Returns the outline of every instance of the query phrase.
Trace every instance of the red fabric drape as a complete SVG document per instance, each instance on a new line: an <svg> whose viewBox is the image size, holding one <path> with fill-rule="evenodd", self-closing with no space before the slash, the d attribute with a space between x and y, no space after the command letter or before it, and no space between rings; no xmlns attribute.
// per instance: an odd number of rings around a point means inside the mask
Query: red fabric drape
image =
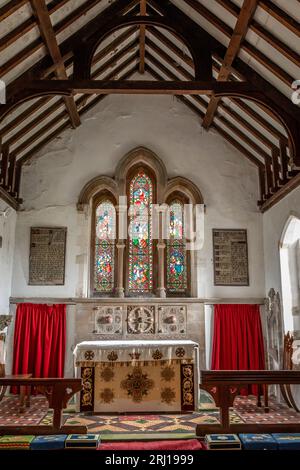
<svg viewBox="0 0 300 470"><path fill-rule="evenodd" d="M46 378L60 378L64 376L65 347L66 339L66 305L56 305L50 306L42 304L19 304L17 308L14 335L14 343L13 374L31 373L33 377Z"/></svg>
<svg viewBox="0 0 300 470"><path fill-rule="evenodd" d="M214 370L261 370L265 369L265 361L264 346L259 306L257 305L243 305L229 304L227 305L216 305L214 312L214 332L213 337L212 360L211 368ZM252 392L256 393L258 387L252 387Z"/></svg>

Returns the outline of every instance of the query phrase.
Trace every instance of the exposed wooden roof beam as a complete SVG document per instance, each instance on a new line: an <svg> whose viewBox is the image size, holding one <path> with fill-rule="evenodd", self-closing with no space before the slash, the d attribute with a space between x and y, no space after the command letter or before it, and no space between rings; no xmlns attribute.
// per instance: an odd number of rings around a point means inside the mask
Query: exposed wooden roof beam
<svg viewBox="0 0 300 470"><path fill-rule="evenodd" d="M58 122L66 119L67 115L65 111L64 111L58 115L35 133L17 147L11 154L16 157L29 147L44 134L48 132L51 128L56 126ZM136 62L138 58L137 48L138 44L136 40L136 52L130 56L111 71L103 78L106 80L110 80L116 77L120 73L127 67ZM98 69L93 72L92 77L94 79L98 77L113 66L116 58L112 57L107 60L105 64L101 65ZM76 101L79 107L85 103L87 96L82 96ZM55 107L52 111L59 109L62 105L61 101L54 104ZM43 119L38 118L37 125L42 125ZM120 57L122 57L122 51L119 52ZM23 156L18 161L23 161ZM78 112L81 114L82 109ZM125 47L128 48L128 45Z"/></svg>
<svg viewBox="0 0 300 470"><path fill-rule="evenodd" d="M296 65L299 66L300 62L300 57L298 53L293 50L284 43L261 25L257 21L253 20L249 25L249 29L251 30L273 47L279 52ZM234 16L238 19L240 12L240 8L231 0L216 0L219 4Z"/></svg>
<svg viewBox="0 0 300 470"><path fill-rule="evenodd" d="M271 156L264 151L254 142L236 126L223 116L217 116L218 120L237 136L241 140L251 147L256 153L266 160L270 160ZM178 75L174 74L159 61L157 59L147 52L147 60L149 59L152 64L161 71L172 80L178 80ZM194 94L191 98L206 110L207 106L207 102L199 96L194 96ZM204 118L204 112L202 116ZM257 159L258 163L260 161Z"/></svg>
<svg viewBox="0 0 300 470"><path fill-rule="evenodd" d="M255 121L277 139L284 139L287 143L287 138L268 121L255 111L248 105L241 100L237 99L230 99L235 104L247 114ZM155 28L148 28L148 31L156 38L165 46L178 56L178 58L188 65L189 67L193 67L193 63L192 59L188 56L180 49L168 38L162 33ZM219 64L215 63L213 65L214 70L219 72L220 68ZM146 38L149 45L153 44L150 38ZM186 79L191 79L191 74L190 76L186 75ZM161 53L162 49L157 46L160 53ZM164 57L166 57L168 53L164 53ZM235 72L236 74L240 76L239 72Z"/></svg>
<svg viewBox="0 0 300 470"><path fill-rule="evenodd" d="M1 199L5 202L11 207L15 210L18 210L19 206L19 204L17 200L8 193L5 189L0 186L0 199Z"/></svg>
<svg viewBox="0 0 300 470"><path fill-rule="evenodd" d="M12 30L0 39L0 51L1 51L10 46L14 42L33 29L36 25L36 21L33 15L32 16ZM54 0L47 5L50 15L57 11L71 0Z"/></svg>
<svg viewBox="0 0 300 470"><path fill-rule="evenodd" d="M295 20L288 15L285 11L280 8L270 0L259 0L259 6L263 9L279 22L287 28L297 36L300 37L300 24Z"/></svg>
<svg viewBox="0 0 300 470"><path fill-rule="evenodd" d="M25 84L26 96L30 96L31 91L33 94L66 93L107 94L150 94L193 95L209 95L216 94L225 95L237 94L243 96L244 94L257 96L257 88L249 82L236 82L198 81L194 80L190 81L175 81L153 82L148 80L122 81L114 81L92 80L87 79L79 80L58 80L34 80L30 81ZM21 97L22 88L19 95ZM2 105L4 110L6 105Z"/></svg>
<svg viewBox="0 0 300 470"><path fill-rule="evenodd" d="M55 72L57 78L64 80L68 78L61 54L50 18L49 12L46 5L45 0L30 0L32 8L37 20L41 35L53 61L57 66ZM81 124L80 119L74 99L71 95L70 97L64 97L64 101L69 114L70 120L74 128L78 127Z"/></svg>
<svg viewBox="0 0 300 470"><path fill-rule="evenodd" d="M249 24L252 20L258 4L258 0L244 0L244 2L239 15L223 61L218 77L218 81L226 81L229 79L231 72L230 66L231 67L240 50L243 41L248 31ZM217 97L212 96L208 106L206 114L201 125L206 129L208 129L212 123L221 99Z"/></svg>
<svg viewBox="0 0 300 470"><path fill-rule="evenodd" d="M39 138L51 128L56 126L59 121L65 120L67 116L66 112L62 112L53 119L45 124L41 129L31 136L17 147L12 153L12 155L16 156L21 153L27 148L31 146L34 141L39 140ZM43 116L38 116L34 126L30 122L24 134L23 128L22 130L22 137L32 130L35 126L43 123L44 119L59 109L62 105L62 99L52 106L51 113L48 113L49 109L46 109ZM126 67L132 64L138 57L137 53L135 53L130 56L105 77L105 79L112 79ZM104 64L97 70L93 72L92 78L96 78L104 72L111 68L115 62L117 58L112 57ZM81 96L77 101L78 107L86 100L87 96ZM123 56L123 52L120 50L118 59ZM136 40L135 44L136 48L138 44ZM126 48L128 51L129 47L127 44ZM13 139L11 143L15 142Z"/></svg>
<svg viewBox="0 0 300 470"><path fill-rule="evenodd" d="M11 0L0 9L0 21L4 20L6 18L12 14L20 8L25 4L27 3L27 0Z"/></svg>
<svg viewBox="0 0 300 470"><path fill-rule="evenodd" d="M5 63L0 67L0 76L4 76L19 64L43 47L43 42L41 38L37 38L13 57ZM54 30L56 35L64 31L69 27L71 23L75 21L90 10L92 8L100 1L98 0L89 0L75 10L71 12L68 16L55 25ZM32 68L36 69L36 64ZM53 5L51 3L49 6ZM47 56L45 59L47 60Z"/></svg>
<svg viewBox="0 0 300 470"><path fill-rule="evenodd" d="M212 125L216 130L219 133L231 144L236 148L252 163L259 168L263 166L262 162L259 161L256 156L255 156L248 150L244 147L230 135L225 132L222 128L215 124ZM178 96L177 98L190 108L193 112L194 111L202 120L205 114L196 106L192 104L190 100L183 96ZM147 62L146 69L152 76L158 80L162 80L163 79L162 75L158 74ZM195 98L197 97L192 97Z"/></svg>
<svg viewBox="0 0 300 470"><path fill-rule="evenodd" d="M275 148L275 144L268 139L265 135L260 132L248 122L226 104L220 101L219 108L221 109L229 116L241 126L245 128L245 129L257 139L265 146L271 149ZM147 37L146 46L154 51L158 55L176 71L180 73L184 79L188 80L192 80L192 75L183 67L176 63L172 57L168 53L163 50L156 44ZM207 108L207 102L201 98L200 98L204 107ZM180 77L176 76L172 79L177 79Z"/></svg>
<svg viewBox="0 0 300 470"><path fill-rule="evenodd" d="M12 131L21 124L53 98L49 97L47 98L40 98L34 103L21 113L14 119L5 126L1 131L2 136L3 136ZM100 50L93 58L93 66L107 55L113 51L121 46L123 42L130 38L138 29L135 27L129 29L123 33L114 40L106 47ZM122 54L127 51L123 49L117 52L111 59L111 64L118 59L120 55L120 51ZM72 65L72 61L69 66L65 62L66 69ZM133 45L133 42L129 43ZM23 127L21 131L25 128Z"/></svg>
<svg viewBox="0 0 300 470"><path fill-rule="evenodd" d="M271 72L280 80L286 85L290 87L294 80L292 76L279 66L270 59L264 54L247 41L245 40L242 47L243 51L256 60L260 64ZM225 36L231 39L233 32L232 28L211 12L196 0L184 0L187 4L191 6L195 11L201 15L215 27L221 31Z"/></svg>
<svg viewBox="0 0 300 470"><path fill-rule="evenodd" d="M31 158L48 143L63 132L66 129L70 127L70 122L66 122L57 129L47 136L35 146L32 148L17 161L21 165L28 163ZM79 111L80 115L84 114L87 111L94 105L100 101L105 98L106 95L100 95L95 98ZM122 81L128 78L138 69L135 63L134 65L128 72L124 74L119 77ZM121 73L121 68L117 68L108 75L107 79L112 79L115 75ZM123 68L124 68L124 64L122 64ZM125 66L128 66L128 62L126 65ZM61 116L60 120L63 118ZM85 97L80 98L84 99Z"/></svg>
<svg viewBox="0 0 300 470"><path fill-rule="evenodd" d="M145 44L146 30L146 26L144 25L140 25L140 58L139 71L142 75L143 74L145 70ZM140 0L140 15L142 16L146 16L147 10L147 1L145 0Z"/></svg>

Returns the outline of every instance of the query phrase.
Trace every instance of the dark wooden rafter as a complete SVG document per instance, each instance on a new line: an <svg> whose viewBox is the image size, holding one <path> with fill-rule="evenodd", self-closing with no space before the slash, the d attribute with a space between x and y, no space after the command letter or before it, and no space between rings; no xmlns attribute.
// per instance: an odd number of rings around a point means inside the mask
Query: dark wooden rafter
<svg viewBox="0 0 300 470"><path fill-rule="evenodd" d="M61 134L61 132L70 127L70 122L64 122L60 127L56 129L50 134L49 134L34 147L30 149L27 153L23 154L18 161L21 166L29 162L36 153L40 150L48 143ZM137 63L138 55L136 55L134 59L134 64L126 73L122 73L122 71L126 66L130 65L129 63L121 64L123 65L116 69L107 76L107 79L113 79L116 74L119 75L120 80L125 80L129 78L134 73L138 70ZM83 108L79 109L79 114L82 115L106 97L108 95L98 95L85 105ZM60 115L55 121L56 123L63 120L63 115ZM85 100L85 97L82 97L81 100ZM53 125L54 128L54 122Z"/></svg>
<svg viewBox="0 0 300 470"><path fill-rule="evenodd" d="M231 74L231 67L240 50L242 43L246 36L248 29L256 10L258 4L258 0L245 0L241 9L231 38L218 76L218 81L227 81ZM221 99L217 97L212 96L208 106L206 114L201 125L206 129L208 129L212 123L219 104Z"/></svg>
<svg viewBox="0 0 300 470"><path fill-rule="evenodd" d="M284 135L267 120L263 118L263 116L255 111L255 110L241 100L239 99L231 99L231 101L249 116L254 121L258 123L261 127L267 131L277 139L281 139L287 143L287 137ZM191 58L187 55L179 48L168 38L160 31L155 28L148 28L148 31L164 46L169 50L173 52L178 57L179 61L181 61L190 67L193 67L193 62ZM213 64L214 70L218 73L220 69L219 62L218 64L216 60ZM152 46L154 43L147 37L147 43ZM186 79L191 79L192 75L186 75ZM170 60L170 56L165 52L164 57L168 56ZM162 49L158 47L158 50L161 54ZM240 76L241 80L244 78ZM237 73L236 71L233 72Z"/></svg>
<svg viewBox="0 0 300 470"><path fill-rule="evenodd" d="M97 30L100 21L106 22L112 17L119 14L124 14L129 7L136 4L138 0L117 0L92 20L85 25L78 31L74 33L66 39L59 45L63 60L66 60L73 56L73 50L81 39L81 37L91 31ZM54 70L53 63L50 57L47 56L29 68L14 81L14 85L21 83L33 77L38 78L42 78L49 73ZM0 67L0 77L4 75L23 61L43 46L43 42L40 37L7 62ZM70 24L86 13L100 1L98 0L88 0L65 18L55 25L54 30L56 35L65 31ZM8 89L11 87L8 84Z"/></svg>
<svg viewBox="0 0 300 470"><path fill-rule="evenodd" d="M55 112L63 106L63 100L61 99L56 101L53 105L49 106L34 119L30 121L27 125L23 126L19 131L14 134L7 140L4 142L8 145L11 145L15 143L36 127L43 123L44 120L51 116L51 114ZM98 76L110 68L114 67L115 64L125 56L133 51L137 51L138 42L136 38L135 38L124 47L121 47L119 51L112 57L107 60L100 68L96 68L93 74L93 78ZM78 109L82 106L83 102L82 98L81 98L75 102ZM32 137L28 141L28 145L32 141ZM133 56L129 56L130 61ZM15 153L19 153L17 148ZM97 63L95 61L95 66Z"/></svg>
<svg viewBox="0 0 300 470"><path fill-rule="evenodd" d="M300 38L300 27L299 23L289 16L285 11L280 8L270 0L259 0L259 6L272 16L275 19L280 23L287 28L298 37Z"/></svg>
<svg viewBox="0 0 300 470"><path fill-rule="evenodd" d="M262 183L260 187L260 191L261 199L259 203L264 199L266 192L266 185L264 173L264 167L262 163L245 147L238 142L232 135L226 132L223 128L219 126L215 123L211 126L229 143L235 148L243 155L253 164L258 168L259 174ZM194 104L188 99L184 96L178 96L177 98L182 102L190 109L199 117L200 117L202 120L205 114L200 110L198 106ZM146 69L152 76L158 80L163 80L163 76L151 67L147 61ZM172 78L172 73L164 71L163 74L168 73ZM193 96L193 100L197 99Z"/></svg>
<svg viewBox="0 0 300 470"><path fill-rule="evenodd" d="M174 95L199 95L241 96L258 101L263 99L263 94L259 92L255 86L248 82L235 82L229 81L225 82L211 81L201 81L193 80L189 81L159 82L153 82L148 80L120 81L110 81L83 79L75 80L33 80L25 84L23 90L21 89L18 94L14 95L18 102L23 100L32 98L39 95L48 94L74 94L78 93L95 94L161 94L165 95L169 94ZM8 101L8 105L3 105L2 110L4 111L15 102Z"/></svg>
<svg viewBox="0 0 300 470"><path fill-rule="evenodd" d="M42 39L43 38L39 37L34 40L18 53L10 59L0 67L0 78L12 70L17 66L23 62L33 54L38 51L42 48L44 44ZM72 12L66 17L55 25L54 30L56 35L65 31L69 26L92 8L99 3L99 0L89 0ZM54 0L48 5L49 9L49 13L52 14L57 8L56 4L58 0ZM37 71L40 67L44 70L43 61L35 65L24 74L29 73L34 70ZM64 5L65 1L61 0L60 7ZM45 60L48 64L48 59L46 55Z"/></svg>
<svg viewBox="0 0 300 470"><path fill-rule="evenodd" d="M0 8L0 21L4 20L5 19L11 15L20 8L27 3L27 0L10 0L12 1L8 1L4 6Z"/></svg>
<svg viewBox="0 0 300 470"><path fill-rule="evenodd" d="M63 111L46 124L28 139L23 142L13 151L13 155L18 155L22 153L29 147L31 147L34 142L38 140L53 127L57 126L57 123L62 120L66 120L68 116L65 111ZM126 61L122 62L119 67L115 68L113 72L108 76L114 78L119 72L119 70L123 70L124 67L130 65L138 59L138 55L137 52L128 57ZM95 77L111 67L113 64L113 59L109 59L108 63L96 70L93 76ZM84 107L87 97L83 96L76 101L80 114L81 107ZM52 108L51 113L58 110L62 107L62 102L61 100L54 104ZM36 121L35 125L42 125L45 116L39 116ZM28 128L32 128L31 123L30 123ZM46 110L47 116L49 116L47 112L49 110ZM23 161L22 156L20 161Z"/></svg>
<svg viewBox="0 0 300 470"><path fill-rule="evenodd" d="M7 133L11 132L23 122L27 120L41 108L47 104L52 98L41 98L36 102L30 106L24 111L2 128L1 133L4 137ZM130 28L119 36L108 45L104 48L95 54L93 61L93 65L104 58L107 55L119 48L122 43L130 38L137 30L136 28ZM45 71L45 77L50 75L48 74L54 70L54 66L52 66L50 70ZM66 60L65 64L66 68L73 65L70 57L70 65L68 66ZM20 132L23 130L21 128ZM14 136L11 137L14 139Z"/></svg>
<svg viewBox="0 0 300 470"><path fill-rule="evenodd" d="M223 61L222 57L226 57L226 48L213 40L213 68L220 76L226 65L226 80L231 83L225 93L231 102L258 124L254 126L220 97L224 89L213 86L204 81L195 83L193 77L194 61L157 27L144 24L130 26L119 35L123 38L118 45L118 37L94 55L92 64L104 59L113 51L118 53L94 70L102 80L94 82L91 88L87 82L70 87L62 84L69 96L61 97L47 109L41 109L51 101L51 97L40 98L3 127L3 136L11 132L5 141L6 148L14 147L7 155L6 185L9 196L17 198L22 166L48 141L70 126L66 111L56 114L64 105L64 100L76 100L78 117L100 101L109 93L153 93L174 94L203 120L208 102L196 93L207 94L213 100L217 98L220 112L215 115L218 122L211 125L217 131L258 167L261 192L261 208L265 207L286 186L293 187L290 183L298 172L291 169L288 153L288 141L285 135L266 118L266 114L258 114L259 108L274 119L273 112L257 101L254 109L245 102L243 92L257 93L264 92L269 84L237 56L237 52L231 63ZM164 18L180 18L181 26L191 31L200 26L188 17L171 2L166 0L117 0L61 43L58 49L61 58L54 59L51 52L28 70L17 80L19 84L31 78L52 78L56 75L60 84L67 81L73 66L73 52L81 42L81 38L92 35L111 18L116 18L126 14L142 16L159 14ZM253 46L242 38L239 43L243 50L270 71L286 85L290 84L292 77ZM253 19L249 24L251 30L270 44L287 59L296 64L300 56ZM70 25L103 0L91 0L83 3L57 23L51 31L56 42L56 35L67 30ZM260 7L299 37L299 24L269 0L256 0ZM233 42L234 31L196 0L183 0L207 20ZM43 46L40 37L1 67L1 72L11 70ZM0 51L7 47L4 40L10 45L33 27L34 21L32 17L0 39ZM127 79L138 69L142 74L146 69L159 81L154 84L128 82L124 84L111 82L112 78ZM298 110L274 87L274 102L290 114L295 110L295 120L299 119ZM9 1L0 11L0 18L6 18L26 2ZM215 0L238 19L243 11L231 0ZM64 6L69 0L51 0L46 7L50 23L50 15ZM162 64L158 67L157 60L147 49L151 50L163 58L169 69L169 83L159 83L166 75L166 68ZM174 60L173 54L177 55L191 71L189 72ZM148 31L165 47L161 48L148 38ZM259 125L278 141L275 143L260 131ZM257 89L249 89L247 84L240 84L244 80L256 83ZM57 76L57 64L65 69L65 77ZM135 31L140 31L140 36L131 41L126 42ZM113 69L102 81L107 66ZM129 72L122 74L122 69L132 65ZM128 58L115 68L116 61ZM8 96L15 89L8 85ZM234 87L239 95L230 96ZM14 132L14 128L24 123L23 127ZM37 125L40 130L29 135ZM272 84L268 95L272 101ZM80 98L76 97L76 93L85 93ZM118 49L123 40L126 46ZM31 4L41 2L37 0L30 0ZM147 5L147 11L143 10L143 4ZM181 74L186 82L182 85ZM22 138L22 144L15 146ZM58 128L57 122L63 122ZM47 125L42 125L47 118ZM141 27L145 28L143 36ZM55 130L49 134L51 127ZM157 69L165 76L158 74Z"/></svg>
<svg viewBox="0 0 300 470"><path fill-rule="evenodd" d="M33 14L32 16L13 29L12 29L5 35L0 39L0 52L8 47L27 33L33 29L36 25L36 20ZM53 0L52 2L48 3L47 7L50 15L54 13L61 8L71 0Z"/></svg>
<svg viewBox="0 0 300 470"><path fill-rule="evenodd" d="M219 107L230 117L237 122L240 126L244 128L257 139L265 146L271 149L275 147L274 143L270 141L267 137L250 124L247 120L243 119L240 115L233 110L225 103L221 101ZM174 72L178 72L181 76L173 75L171 79L179 79L182 77L187 80L192 80L192 75L183 67L178 64L168 53L163 50L158 46L151 40L147 38L146 43L148 49L152 50L165 62L173 68ZM155 65L162 70L162 64L159 64L157 60L151 55L147 53L147 58ZM205 109L207 107L207 103L203 98L197 97L197 101L201 103Z"/></svg>
<svg viewBox="0 0 300 470"><path fill-rule="evenodd" d="M292 62L298 67L300 63L300 57L298 53L293 50L259 23L254 20L249 24L249 29L263 39L286 58ZM238 18L241 12L239 7L231 0L216 0L219 4L235 17Z"/></svg>
<svg viewBox="0 0 300 470"><path fill-rule="evenodd" d="M140 25L139 30L140 28L140 60L139 71L142 75L143 74L145 70L145 44L146 30L146 26L144 25ZM147 10L147 0L140 0L140 15L142 16L146 16Z"/></svg>
<svg viewBox="0 0 300 470"><path fill-rule="evenodd" d="M163 76L156 72L155 78L162 81L165 75L169 79L173 80L179 77L171 71L171 70L167 68L159 61L154 57L151 54L147 53L147 70L149 69L152 75L156 71L148 65L149 61L155 68L160 70L163 74ZM196 103L196 105L192 105L191 101L187 99L187 97L178 96L178 98L186 104L191 104L196 111L197 109L197 114L201 116L201 120L204 116L204 112L199 109L199 105L205 109L207 105L204 99L199 96L194 96L194 95L190 97L192 101ZM255 155L248 151L249 152L244 153L247 158L253 163L258 166L263 165L263 164ZM243 140L248 138L241 133L240 133L238 129L234 129L233 132L239 134L238 136ZM230 143L234 142L236 147L239 143L231 136ZM218 125L215 128L221 129ZM224 130L223 136L226 134Z"/></svg>
<svg viewBox="0 0 300 470"><path fill-rule="evenodd" d="M56 68L55 69L55 74L58 79L68 79L65 67L51 21L45 0L30 0L31 5L39 27L40 33L42 37ZM63 98L69 115L72 126L75 128L81 124L80 119L73 96Z"/></svg>
<svg viewBox="0 0 300 470"><path fill-rule="evenodd" d="M243 51L253 58L261 65L267 69L287 86L290 87L294 80L292 76L270 59L264 54L247 41L244 41L243 46ZM196 0L182 0L189 5L198 13L202 16L221 32L228 38L231 39L233 32L232 28L215 15L209 10Z"/></svg>

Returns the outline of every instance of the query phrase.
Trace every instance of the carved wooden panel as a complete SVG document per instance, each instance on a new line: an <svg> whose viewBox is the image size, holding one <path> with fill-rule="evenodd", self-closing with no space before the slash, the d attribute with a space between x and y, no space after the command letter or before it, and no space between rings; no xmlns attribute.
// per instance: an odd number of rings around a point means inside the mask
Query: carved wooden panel
<svg viewBox="0 0 300 470"><path fill-rule="evenodd" d="M123 330L122 321L122 307L112 306L106 306L102 307L94 307L95 315L95 329L93 333L98 334L106 335L107 334L122 334Z"/></svg>
<svg viewBox="0 0 300 470"><path fill-rule="evenodd" d="M158 306L158 333L170 335L175 334L185 334L187 325L187 317L186 306L178 305L171 306Z"/></svg>
<svg viewBox="0 0 300 470"><path fill-rule="evenodd" d="M249 286L248 254L247 237L247 231L243 229L213 229L213 245L214 267L214 284L222 286Z"/></svg>
<svg viewBox="0 0 300 470"><path fill-rule="evenodd" d="M155 331L155 305L150 306L149 305L145 306L127 306L127 332L130 334L153 334Z"/></svg>
<svg viewBox="0 0 300 470"><path fill-rule="evenodd" d="M29 285L64 285L65 273L65 261L66 237L67 229L63 227L58 228L36 227L31 227L30 248L29 273Z"/></svg>

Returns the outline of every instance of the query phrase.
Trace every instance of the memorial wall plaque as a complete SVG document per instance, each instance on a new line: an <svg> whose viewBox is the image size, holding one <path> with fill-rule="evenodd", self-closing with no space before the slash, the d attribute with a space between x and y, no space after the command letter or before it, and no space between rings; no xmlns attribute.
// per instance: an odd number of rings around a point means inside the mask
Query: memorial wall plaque
<svg viewBox="0 0 300 470"><path fill-rule="evenodd" d="M56 228L40 227L31 227L30 248L29 273L29 285L64 285L65 271L65 260L66 238L67 229L63 227Z"/></svg>
<svg viewBox="0 0 300 470"><path fill-rule="evenodd" d="M249 286L248 254L247 237L247 231L243 229L213 229L213 245L214 267L214 284L221 286Z"/></svg>

